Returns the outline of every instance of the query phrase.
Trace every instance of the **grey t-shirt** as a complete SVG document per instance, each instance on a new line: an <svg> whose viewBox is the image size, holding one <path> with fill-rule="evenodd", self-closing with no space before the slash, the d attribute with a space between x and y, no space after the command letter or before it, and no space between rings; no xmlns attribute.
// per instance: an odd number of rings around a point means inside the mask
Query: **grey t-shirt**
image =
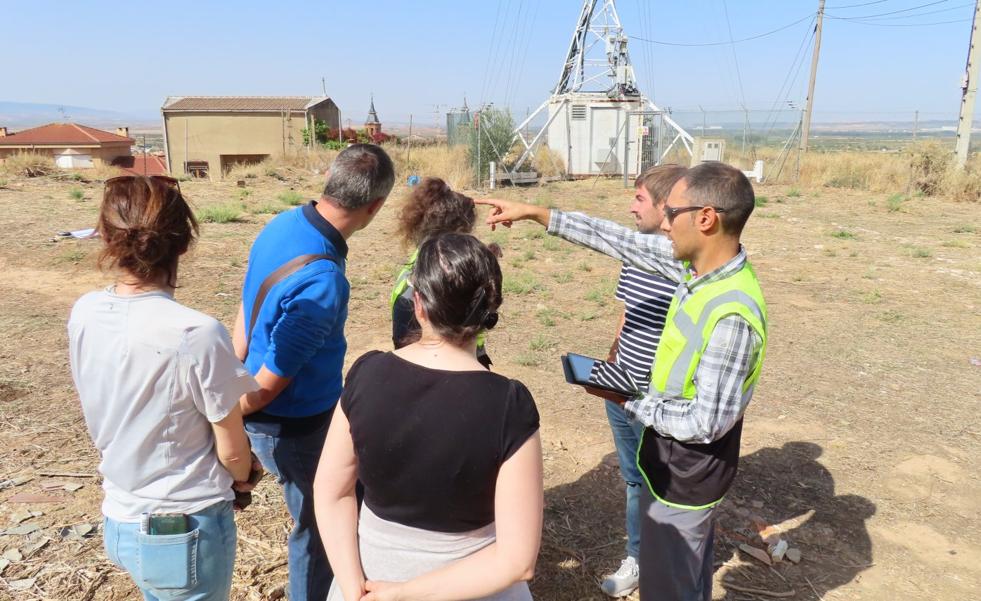
<svg viewBox="0 0 981 601"><path fill-rule="evenodd" d="M89 432L102 458L99 469L104 478L105 499L102 508L105 515L117 521L136 522L144 512L195 513L219 501L232 499L232 477L217 459L211 423L225 419L243 394L259 387L234 354L228 332L217 320L177 303L168 293L153 292L132 296L118 296L111 288L83 295L74 305L68 325L72 373Z"/></svg>

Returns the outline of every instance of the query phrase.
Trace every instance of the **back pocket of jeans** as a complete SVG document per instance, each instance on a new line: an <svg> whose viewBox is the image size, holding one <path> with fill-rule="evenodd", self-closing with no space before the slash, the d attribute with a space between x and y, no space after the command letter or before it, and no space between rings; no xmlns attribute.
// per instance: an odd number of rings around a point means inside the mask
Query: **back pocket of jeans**
<svg viewBox="0 0 981 601"><path fill-rule="evenodd" d="M138 534L139 556L139 576L142 586L153 589L191 589L197 585L197 558L199 531L196 529L187 533L171 535L156 535Z"/></svg>

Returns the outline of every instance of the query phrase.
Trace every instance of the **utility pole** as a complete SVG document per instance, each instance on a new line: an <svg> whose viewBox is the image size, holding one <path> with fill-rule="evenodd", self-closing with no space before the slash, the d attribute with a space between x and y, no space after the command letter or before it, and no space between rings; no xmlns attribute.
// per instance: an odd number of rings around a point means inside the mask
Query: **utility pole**
<svg viewBox="0 0 981 601"><path fill-rule="evenodd" d="M806 152L808 149L808 141L812 115L815 83L821 42L825 0L819 0L819 5L816 18L816 24L815 43L812 58L808 92L801 134L800 152Z"/></svg>
<svg viewBox="0 0 981 601"><path fill-rule="evenodd" d="M413 116L411 113L409 116L409 123L407 141L406 163L407 169L411 172L410 160L411 154L411 144L413 121Z"/></svg>
<svg viewBox="0 0 981 601"><path fill-rule="evenodd" d="M967 61L962 88L962 96L956 140L956 161L958 166L962 168L965 166L968 156L978 82L980 59L978 55L978 47L981 42L981 34L979 34L979 25L981 25L981 2L976 1L974 17Z"/></svg>

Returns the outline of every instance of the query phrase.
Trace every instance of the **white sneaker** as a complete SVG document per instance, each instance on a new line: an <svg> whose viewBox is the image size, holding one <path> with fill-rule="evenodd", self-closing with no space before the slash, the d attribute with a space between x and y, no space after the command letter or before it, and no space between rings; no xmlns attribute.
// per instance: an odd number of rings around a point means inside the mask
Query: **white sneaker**
<svg viewBox="0 0 981 601"><path fill-rule="evenodd" d="M609 596L614 598L627 596L638 588L639 580L639 566L635 558L629 556L623 560L618 570L614 573L606 576L601 584L602 591Z"/></svg>

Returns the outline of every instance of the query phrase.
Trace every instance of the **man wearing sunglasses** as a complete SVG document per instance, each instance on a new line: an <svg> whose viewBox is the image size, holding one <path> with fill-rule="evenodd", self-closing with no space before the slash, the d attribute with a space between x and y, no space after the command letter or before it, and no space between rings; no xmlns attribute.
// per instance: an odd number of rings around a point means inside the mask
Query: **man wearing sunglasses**
<svg viewBox="0 0 981 601"><path fill-rule="evenodd" d="M494 206L486 222L508 226L517 220L534 220L548 228L548 232L645 270L659 273L678 284L655 357L648 394L625 400L624 411L645 425L637 464L650 492L641 531L640 588L641 600L710 600L712 596L714 511L733 482L739 457L742 418L758 380L766 347L767 317L762 291L739 240L756 202L752 186L740 170L718 162L706 162L688 170L670 191L660 227L667 237L645 235L615 223L581 214L492 199L475 201Z"/></svg>

